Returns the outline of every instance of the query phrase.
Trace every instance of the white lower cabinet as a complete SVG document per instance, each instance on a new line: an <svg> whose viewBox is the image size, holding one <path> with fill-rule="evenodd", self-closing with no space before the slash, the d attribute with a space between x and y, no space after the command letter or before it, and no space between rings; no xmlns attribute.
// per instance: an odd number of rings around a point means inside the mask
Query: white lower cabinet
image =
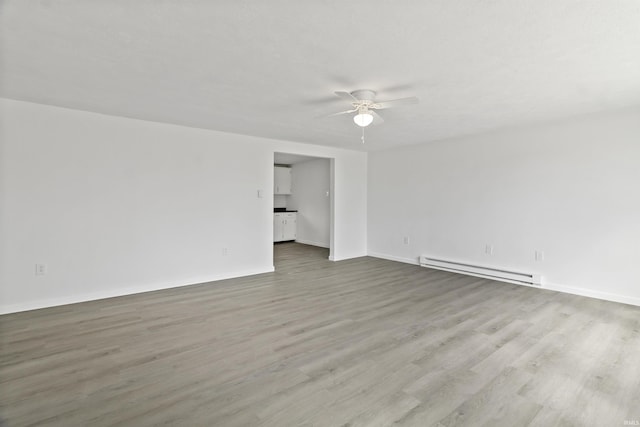
<svg viewBox="0 0 640 427"><path fill-rule="evenodd" d="M297 214L294 212L278 212L274 214L274 242L286 241L295 240L296 238L297 218Z"/></svg>

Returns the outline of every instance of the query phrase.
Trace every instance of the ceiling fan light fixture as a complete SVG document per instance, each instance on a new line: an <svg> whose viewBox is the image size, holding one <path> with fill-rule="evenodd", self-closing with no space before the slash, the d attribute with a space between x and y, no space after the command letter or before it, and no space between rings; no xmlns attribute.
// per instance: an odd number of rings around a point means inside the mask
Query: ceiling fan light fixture
<svg viewBox="0 0 640 427"><path fill-rule="evenodd" d="M373 115L369 112L361 112L354 116L354 121L357 125L361 127L365 127L371 124L373 120Z"/></svg>

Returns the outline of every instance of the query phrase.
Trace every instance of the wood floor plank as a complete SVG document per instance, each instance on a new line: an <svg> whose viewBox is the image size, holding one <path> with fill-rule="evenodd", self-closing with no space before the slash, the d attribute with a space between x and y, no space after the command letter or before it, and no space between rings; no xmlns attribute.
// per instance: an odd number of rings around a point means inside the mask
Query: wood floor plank
<svg viewBox="0 0 640 427"><path fill-rule="evenodd" d="M442 426L446 425L523 426L622 425L625 420L640 420L640 308L366 257L337 262L327 261L328 249L285 242L274 246L276 272L260 275L0 316L0 426L154 426L158 425L221 426Z"/></svg>

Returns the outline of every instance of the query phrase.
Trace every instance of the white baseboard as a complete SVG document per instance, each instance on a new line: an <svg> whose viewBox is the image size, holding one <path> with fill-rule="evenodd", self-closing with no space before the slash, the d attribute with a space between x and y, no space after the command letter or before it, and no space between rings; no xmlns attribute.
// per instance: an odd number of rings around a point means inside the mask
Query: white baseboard
<svg viewBox="0 0 640 427"><path fill-rule="evenodd" d="M394 256L395 255L384 254L372 252L368 254L368 256L389 260L405 263L415 265L419 265L419 257L413 258L406 258Z"/></svg>
<svg viewBox="0 0 640 427"><path fill-rule="evenodd" d="M539 289L544 289L588 297L631 305L640 306L640 298L636 297L615 294L592 290L584 288L575 287L544 281L542 286L532 286L523 284L521 285ZM399 257L391 255L378 253L369 253L369 256L379 258L405 263L415 265L419 265L419 257L414 259Z"/></svg>
<svg viewBox="0 0 640 427"><path fill-rule="evenodd" d="M542 288L566 293L588 297L631 305L640 306L640 298L610 293L583 288L575 287L554 283L545 282Z"/></svg>
<svg viewBox="0 0 640 427"><path fill-rule="evenodd" d="M302 239L296 239L295 241L298 243L314 246L325 248L329 248L329 244L322 243L308 240Z"/></svg>
<svg viewBox="0 0 640 427"><path fill-rule="evenodd" d="M344 255L338 256L329 256L328 260L335 261L342 261L351 259L364 257L368 255L365 253L353 253L351 254Z"/></svg>
<svg viewBox="0 0 640 427"><path fill-rule="evenodd" d="M188 286L234 278L266 273L273 272L275 267L271 266L264 269L246 270L239 272L235 272L216 275L195 277L190 279L179 282L172 282L158 283L151 286L147 285L122 288L71 296L45 299L14 304L0 305L0 314L7 314L58 306L110 298L141 293L173 288Z"/></svg>

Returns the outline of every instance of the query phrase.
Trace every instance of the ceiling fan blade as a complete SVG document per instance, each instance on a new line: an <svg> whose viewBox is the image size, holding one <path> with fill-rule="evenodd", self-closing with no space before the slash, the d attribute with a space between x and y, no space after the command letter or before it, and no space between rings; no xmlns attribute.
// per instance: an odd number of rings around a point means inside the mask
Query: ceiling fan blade
<svg viewBox="0 0 640 427"><path fill-rule="evenodd" d="M345 100L350 103L357 102L359 102L359 100L349 93L344 91L335 91L334 93L339 97Z"/></svg>
<svg viewBox="0 0 640 427"><path fill-rule="evenodd" d="M382 117L376 112L374 110L370 110L368 111L372 114L373 118L372 124L374 125L378 125L383 123L384 121Z"/></svg>
<svg viewBox="0 0 640 427"><path fill-rule="evenodd" d="M356 112L358 110L356 109L351 109L353 110L348 110L336 113L330 114L331 115L321 116L324 117L333 117L335 116L347 114Z"/></svg>
<svg viewBox="0 0 640 427"><path fill-rule="evenodd" d="M392 108L398 106L416 104L419 102L419 98L415 97L407 97L409 98L404 98L386 101L381 102L377 102L369 108L381 109Z"/></svg>

